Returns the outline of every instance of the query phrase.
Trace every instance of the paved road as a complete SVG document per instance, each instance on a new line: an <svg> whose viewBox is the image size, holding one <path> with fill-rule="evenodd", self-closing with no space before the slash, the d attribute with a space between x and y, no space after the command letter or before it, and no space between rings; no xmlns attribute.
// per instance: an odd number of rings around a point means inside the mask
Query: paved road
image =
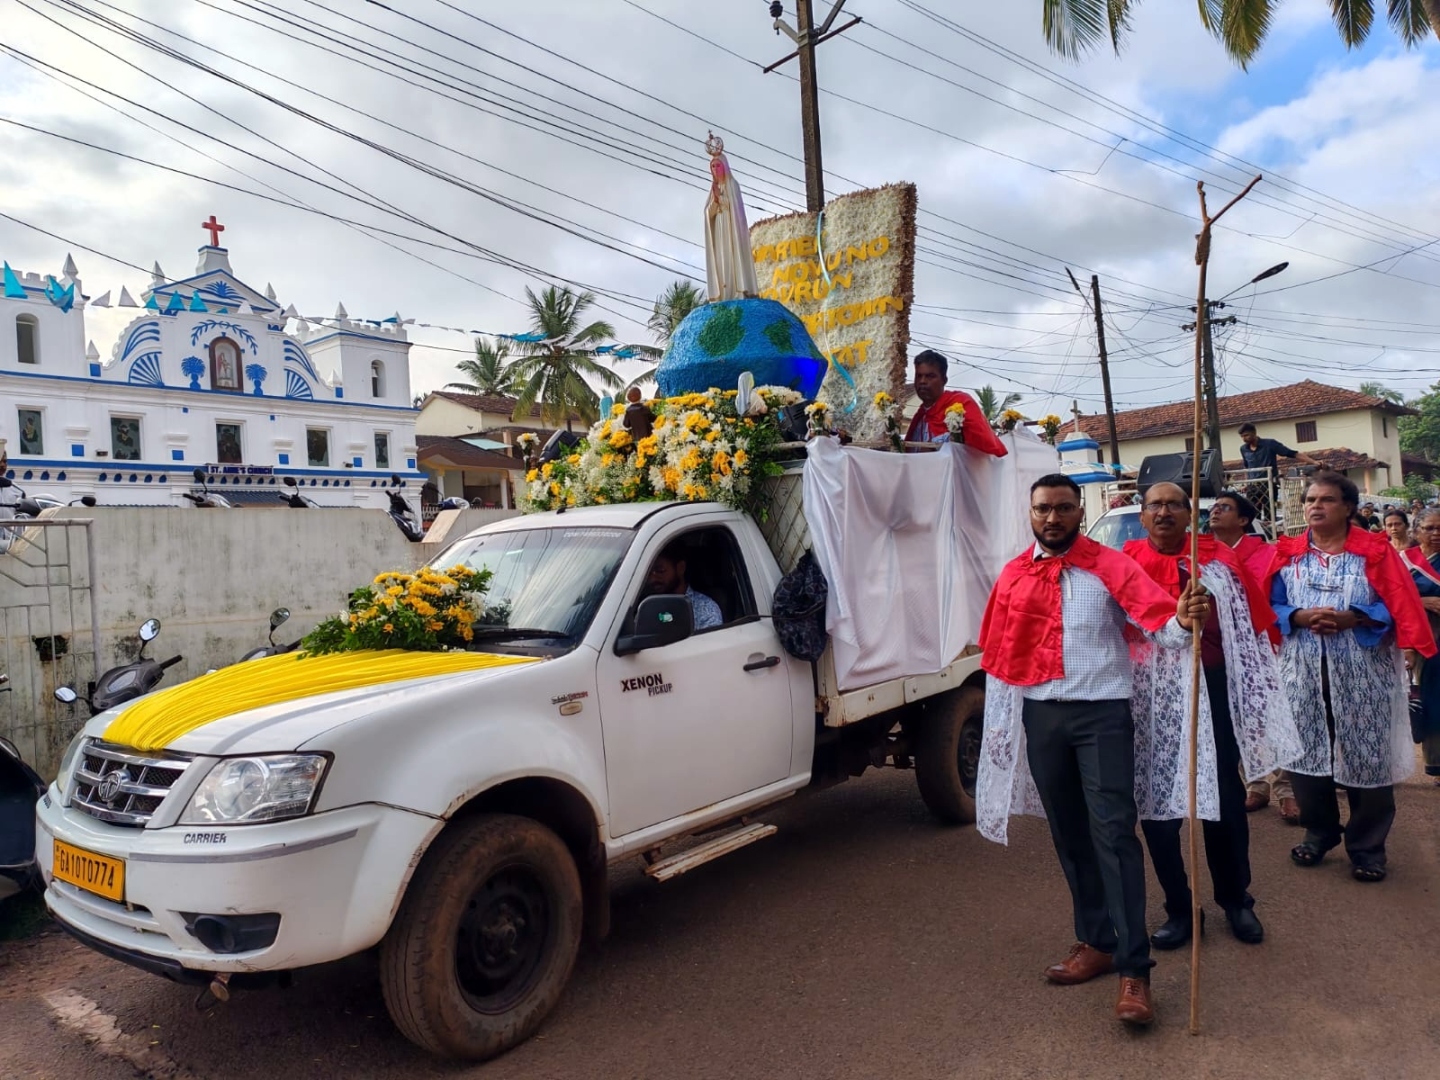
<svg viewBox="0 0 1440 1080"><path fill-rule="evenodd" d="M249 993L201 1015L192 1009L194 993L105 960L54 934L0 954L0 1077L129 1080L138 1075L190 1080L271 1080L275 1077L452 1078L916 1078L1203 1077L1214 1080L1440 1077L1440 790L1421 778L1403 787L1386 884L1355 884L1335 857L1313 871L1291 867L1284 853L1299 837L1271 810L1252 816L1256 896L1270 936L1258 949L1236 943L1214 915L1204 949L1204 1035L1186 1034L1188 955L1163 954L1154 977L1160 1018L1154 1030L1131 1034L1112 1021L1113 982L1061 989L1043 984L1039 972L1070 945L1067 896L1042 822L1020 822L1008 850L983 842L972 829L939 829L926 817L909 774L883 773L792 804L771 816L779 835L661 887L628 872L615 885L614 936L600 949L584 953L570 991L537 1038L489 1066L459 1067L430 1060L399 1037L385 1015L372 965L365 957L301 973L291 990Z"/></svg>

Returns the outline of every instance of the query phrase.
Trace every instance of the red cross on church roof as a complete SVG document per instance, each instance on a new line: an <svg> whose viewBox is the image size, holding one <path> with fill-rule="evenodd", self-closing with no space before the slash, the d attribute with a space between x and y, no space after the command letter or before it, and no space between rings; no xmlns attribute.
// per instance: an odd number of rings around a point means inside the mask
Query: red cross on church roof
<svg viewBox="0 0 1440 1080"><path fill-rule="evenodd" d="M211 237L210 247L219 247L219 233L225 231L225 226L219 223L213 213L207 222L202 223L201 228L210 231Z"/></svg>

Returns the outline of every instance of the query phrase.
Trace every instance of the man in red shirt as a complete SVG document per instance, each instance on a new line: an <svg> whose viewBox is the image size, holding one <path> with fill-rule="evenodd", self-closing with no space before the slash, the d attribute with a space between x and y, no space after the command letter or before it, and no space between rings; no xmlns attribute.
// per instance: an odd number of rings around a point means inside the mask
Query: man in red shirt
<svg viewBox="0 0 1440 1080"><path fill-rule="evenodd" d="M997 437L975 399L961 390L946 390L948 359L934 350L925 350L915 358L914 390L922 405L912 420L906 436L906 442L931 442L949 434L945 421L946 410L953 404L959 403L965 409L961 440L970 448L1002 458L1009 451Z"/></svg>

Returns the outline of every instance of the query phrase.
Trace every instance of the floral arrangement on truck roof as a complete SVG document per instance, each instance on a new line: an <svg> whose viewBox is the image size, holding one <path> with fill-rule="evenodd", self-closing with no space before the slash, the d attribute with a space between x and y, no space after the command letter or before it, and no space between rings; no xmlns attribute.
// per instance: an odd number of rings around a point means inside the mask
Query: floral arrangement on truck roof
<svg viewBox="0 0 1440 1080"><path fill-rule="evenodd" d="M753 389L744 416L736 410L737 391L711 390L645 402L655 418L651 433L637 441L620 421L626 408L620 403L569 454L528 472L521 502L526 511L648 501L715 501L745 511L755 510L759 502L758 478L780 473L774 451L782 440L774 412L801 400L799 393L782 387L764 386Z"/></svg>

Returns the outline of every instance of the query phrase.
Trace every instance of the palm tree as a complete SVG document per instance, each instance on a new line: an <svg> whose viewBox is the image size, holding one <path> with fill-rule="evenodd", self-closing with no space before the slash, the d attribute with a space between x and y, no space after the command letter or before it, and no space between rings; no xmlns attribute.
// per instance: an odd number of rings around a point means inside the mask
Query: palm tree
<svg viewBox="0 0 1440 1080"><path fill-rule="evenodd" d="M1371 397L1398 404L1404 403L1402 394L1377 382L1364 382L1359 388L1359 393Z"/></svg>
<svg viewBox="0 0 1440 1080"><path fill-rule="evenodd" d="M509 344L503 340L491 340L478 335L474 341L475 357L458 362L456 368L468 381L447 384L445 388L482 396L513 396L518 388L510 355Z"/></svg>
<svg viewBox="0 0 1440 1080"><path fill-rule="evenodd" d="M599 417L599 397L586 379L593 379L609 390L622 386L620 376L597 360L597 346L616 335L612 325L600 320L581 327L582 315L596 301L593 292L574 292L568 287L549 286L538 297L528 286L525 293L531 308L531 330L543 338L522 344L522 355L509 365L517 384L517 403L511 419L526 418L538 402L543 422L557 426L563 421L569 431L576 416L588 425Z"/></svg>
<svg viewBox="0 0 1440 1080"><path fill-rule="evenodd" d="M1042 0L1044 37L1053 51L1073 59L1107 38L1117 53L1129 28L1131 14L1140 0ZM1235 63L1245 68L1258 52L1271 25L1279 0L1199 0L1199 15L1203 27L1219 39ZM1387 21L1407 47L1415 47L1432 31L1440 36L1440 0L1386 0ZM1374 21L1377 0L1331 0L1332 13L1341 39L1349 49L1365 42Z"/></svg>
<svg viewBox="0 0 1440 1080"><path fill-rule="evenodd" d="M988 422L993 426L998 424L1002 413L1018 404L1021 399L1022 395L1016 392L1007 393L1002 396L997 393L992 386L986 385L977 391L976 400Z"/></svg>
<svg viewBox="0 0 1440 1080"><path fill-rule="evenodd" d="M652 314L647 323L648 328L662 348L666 347L675 331L688 315L706 303L706 296L693 281L676 280L656 298Z"/></svg>

